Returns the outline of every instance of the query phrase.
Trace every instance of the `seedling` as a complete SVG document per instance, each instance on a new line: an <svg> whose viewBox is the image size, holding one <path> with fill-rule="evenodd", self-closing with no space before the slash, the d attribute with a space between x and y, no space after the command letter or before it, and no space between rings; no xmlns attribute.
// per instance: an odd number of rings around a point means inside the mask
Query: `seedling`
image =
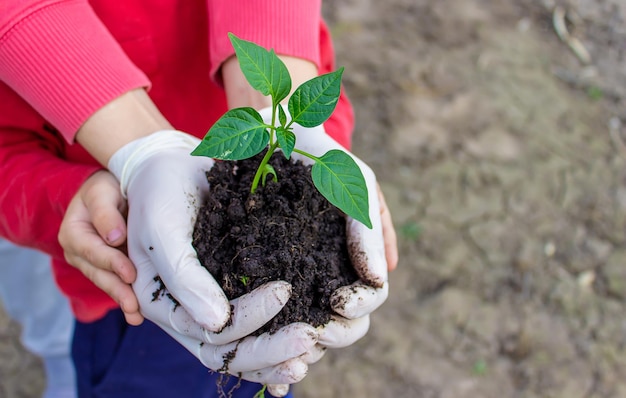
<svg viewBox="0 0 626 398"><path fill-rule="evenodd" d="M246 286L247 286L250 280L250 278L249 277L244 275L245 276L240 276L239 279L245 287Z"/></svg>
<svg viewBox="0 0 626 398"><path fill-rule="evenodd" d="M224 160L243 160L254 156L268 148L257 170L250 191L255 192L260 182L264 186L269 175L274 179L279 178L269 162L273 153L279 149L288 160L294 151L314 161L311 171L313 183L321 194L330 202L349 216L372 228L369 216L368 193L364 177L356 162L345 151L331 150L319 157L296 148L296 137L293 131L294 122L308 128L319 126L331 116L339 99L343 69L316 77L300 85L288 100L287 108L292 120L289 120L281 102L287 98L292 89L292 82L287 68L273 50L267 50L257 44L240 39L229 32L230 39L240 64L241 69L249 84L264 95L271 97L272 105L271 124L267 124L256 110L249 107L230 109L213 125L192 155L203 156Z"/></svg>
<svg viewBox="0 0 626 398"><path fill-rule="evenodd" d="M265 392L267 388L267 385L263 385L263 387L252 397L255 398L265 398Z"/></svg>

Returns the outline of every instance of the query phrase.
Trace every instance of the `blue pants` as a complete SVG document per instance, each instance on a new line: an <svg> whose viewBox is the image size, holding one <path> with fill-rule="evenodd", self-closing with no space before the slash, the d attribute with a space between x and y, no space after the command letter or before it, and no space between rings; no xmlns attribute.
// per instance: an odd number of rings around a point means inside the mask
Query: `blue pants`
<svg viewBox="0 0 626 398"><path fill-rule="evenodd" d="M14 245L0 238L0 298L9 316L21 325L21 340L25 348L42 359L46 376L46 389L43 394L43 398L75 398L75 375L70 353L70 347L74 324L74 319L68 301L59 291L53 278L49 256L37 251Z"/></svg>
<svg viewBox="0 0 626 398"><path fill-rule="evenodd" d="M239 381L236 377L228 377L208 370L195 357L152 322L146 320L141 326L128 326L120 310L110 311L102 320L91 323L76 323L72 352L76 368L79 398L136 398L140 397L161 398L207 398L220 397L219 380L223 378L224 385L220 388L228 397L231 389L233 398L251 398L262 388L260 384L242 381L239 387L232 389Z"/></svg>

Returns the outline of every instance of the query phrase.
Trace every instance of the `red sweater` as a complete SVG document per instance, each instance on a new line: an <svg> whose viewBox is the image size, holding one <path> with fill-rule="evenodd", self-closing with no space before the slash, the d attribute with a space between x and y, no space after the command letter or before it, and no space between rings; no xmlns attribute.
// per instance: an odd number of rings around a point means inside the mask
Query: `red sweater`
<svg viewBox="0 0 626 398"><path fill-rule="evenodd" d="M223 61L234 53L226 34L230 32L282 54L308 59L316 63L321 74L334 70L333 50L328 31L320 16L320 1L269 0L265 1L233 0L131 0L120 2L101 0L1 0L0 5L0 183L3 187L0 191L0 235L14 242L39 249L51 255L57 283L70 300L77 319L88 322L99 318L118 305L63 259L63 253L56 237L67 205L83 182L100 167L82 147L73 143L75 133L88 117L105 104L125 92L138 87L148 87L151 98L174 127L202 138L215 120L227 110L224 93L219 84L219 68ZM344 146L349 147L353 123L352 107L343 94L336 112L325 125L328 133Z"/></svg>

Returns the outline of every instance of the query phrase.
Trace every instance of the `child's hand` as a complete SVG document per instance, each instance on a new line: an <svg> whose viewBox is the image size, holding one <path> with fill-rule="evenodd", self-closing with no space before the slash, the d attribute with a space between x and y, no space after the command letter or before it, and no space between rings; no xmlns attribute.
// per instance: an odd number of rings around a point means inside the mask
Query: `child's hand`
<svg viewBox="0 0 626 398"><path fill-rule="evenodd" d="M125 221L126 203L120 192L119 184L113 175L106 171L99 171L87 179L70 203L67 209L61 225L58 237L67 262L77 268L97 286L105 292L119 304L129 325L140 325L144 319L139 310L139 304L130 284L135 281L136 275L135 267L126 255L126 225Z"/></svg>

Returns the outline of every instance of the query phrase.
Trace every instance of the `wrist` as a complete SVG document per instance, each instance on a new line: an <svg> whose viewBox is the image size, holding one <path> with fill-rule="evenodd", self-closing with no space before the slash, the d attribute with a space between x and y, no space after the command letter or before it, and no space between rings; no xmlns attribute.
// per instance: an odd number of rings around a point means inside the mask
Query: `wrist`
<svg viewBox="0 0 626 398"><path fill-rule="evenodd" d="M128 187L131 177L136 169L148 159L163 152L173 150L183 150L190 158L192 150L199 144L200 140L184 132L169 129L158 131L146 136L138 138L126 144L120 148L111 155L107 165L109 170L117 179L120 183L120 188L123 196L126 197Z"/></svg>
<svg viewBox="0 0 626 398"><path fill-rule="evenodd" d="M81 127L76 134L76 140L101 164L106 166L113 154L125 145L135 140L149 135L159 130L172 129L171 125L159 111L149 97L144 89L135 89L124 94L107 104L94 113Z"/></svg>

